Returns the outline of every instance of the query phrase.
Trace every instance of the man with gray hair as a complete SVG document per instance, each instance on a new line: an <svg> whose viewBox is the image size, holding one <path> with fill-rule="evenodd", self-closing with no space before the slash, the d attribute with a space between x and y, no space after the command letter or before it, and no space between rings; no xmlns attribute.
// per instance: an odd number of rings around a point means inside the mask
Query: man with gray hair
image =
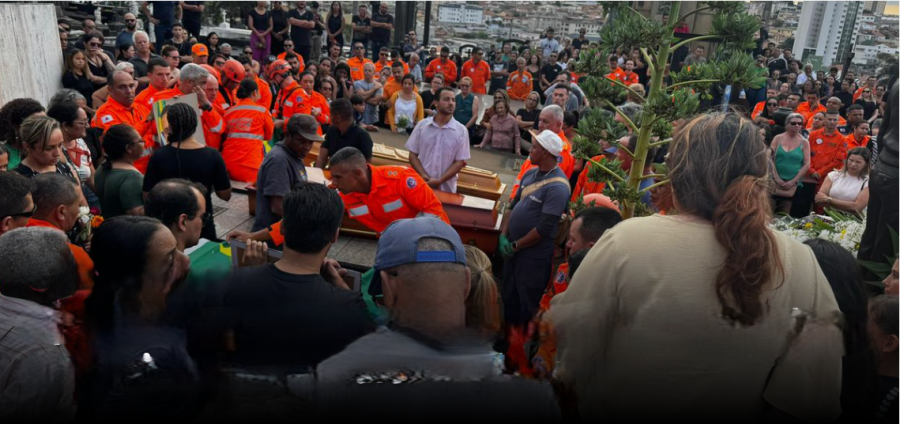
<svg viewBox="0 0 900 424"><path fill-rule="evenodd" d="M73 397L75 391L74 368L58 326L62 321L60 313L52 307L53 303L74 293L78 284L75 261L68 248L66 236L57 230L42 228L22 228L0 235L0 300L0 362L0 419L4 422L28 422L68 421L73 418L77 407Z"/></svg>
<svg viewBox="0 0 900 424"><path fill-rule="evenodd" d="M542 132L547 129L557 135L562 141L563 147L558 157L558 166L569 179L574 171L575 161L571 151L571 147L567 139L563 130L564 111L561 107L554 104L543 108L539 116L538 125L538 132ZM522 165L511 192L510 200L514 200L520 184L526 172L532 168L536 167L529 157ZM523 150L530 151L534 143L523 142Z"/></svg>
<svg viewBox="0 0 900 424"><path fill-rule="evenodd" d="M135 50L134 57L129 62L133 64L135 69L135 76L140 84L145 87L149 82L149 61L154 58L161 57L156 54L153 54L150 49L150 43L148 34L143 31L136 31L133 36L133 42Z"/></svg>
<svg viewBox="0 0 900 424"><path fill-rule="evenodd" d="M410 417L438 416L447 421L476 415L480 418L555 422L559 420L559 412L551 390L546 383L500 375L500 368L489 345L466 328L466 299L470 291L471 277L462 240L451 226L437 219L423 217L395 221L384 232L378 243L374 267L375 272L367 293L381 296L390 316L390 325L353 342L342 351L319 364L316 370L316 409L324 415L346 419L362 418L374 410L402 410ZM346 408L347 398L354 398L354 408Z"/></svg>
<svg viewBox="0 0 900 424"><path fill-rule="evenodd" d="M224 122L221 115L213 105L215 97L210 98L206 89L210 77L214 78L207 70L197 64L188 63L181 69L179 81L173 88L159 92L153 97L153 101L167 100L185 95L196 94L200 113L201 125L207 145L218 149L218 143L224 130ZM155 125L151 125L148 130L155 138L157 134Z"/></svg>

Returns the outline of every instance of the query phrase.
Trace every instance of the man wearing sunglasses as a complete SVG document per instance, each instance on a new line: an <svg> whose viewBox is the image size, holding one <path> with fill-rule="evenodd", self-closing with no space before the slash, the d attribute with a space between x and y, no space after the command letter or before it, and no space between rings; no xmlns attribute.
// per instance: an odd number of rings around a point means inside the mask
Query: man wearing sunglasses
<svg viewBox="0 0 900 424"><path fill-rule="evenodd" d="M135 15L131 13L126 13L124 16L125 28L117 35L116 40L116 47L118 48L124 45L133 44L133 37L137 29L137 25L136 27L137 20Z"/></svg>
<svg viewBox="0 0 900 424"><path fill-rule="evenodd" d="M374 65L369 59L365 58L365 48L363 43L359 41L353 41L351 52L351 58L347 62L350 69L350 77L354 82L364 80L365 78L364 68L367 63Z"/></svg>
<svg viewBox="0 0 900 424"><path fill-rule="evenodd" d="M0 236L7 232L17 228L25 227L28 223L30 218L34 214L35 206L32 196L34 189L34 185L32 181L15 172L0 172Z"/></svg>
<svg viewBox="0 0 900 424"><path fill-rule="evenodd" d="M450 55L450 51L448 47L445 46L441 48L440 57L431 61L427 66L425 70L425 79L430 80L433 78L436 73L442 74L444 77L444 86L448 87L456 82L457 74L457 67L455 63L449 59Z"/></svg>

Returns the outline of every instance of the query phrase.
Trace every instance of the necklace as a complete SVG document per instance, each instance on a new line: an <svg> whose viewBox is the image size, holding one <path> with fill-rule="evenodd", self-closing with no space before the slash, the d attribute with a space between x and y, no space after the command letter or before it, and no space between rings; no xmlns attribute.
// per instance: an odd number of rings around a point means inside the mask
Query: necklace
<svg viewBox="0 0 900 424"><path fill-rule="evenodd" d="M306 265L301 264L288 260L284 258L280 258L278 262L284 262L291 265L304 269L318 273L319 272L319 268L314 267L310 267Z"/></svg>

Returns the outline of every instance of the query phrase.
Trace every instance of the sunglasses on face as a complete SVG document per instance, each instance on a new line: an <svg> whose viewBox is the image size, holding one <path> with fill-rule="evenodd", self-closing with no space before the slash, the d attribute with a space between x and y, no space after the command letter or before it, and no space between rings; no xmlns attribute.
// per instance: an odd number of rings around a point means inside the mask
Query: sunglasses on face
<svg viewBox="0 0 900 424"><path fill-rule="evenodd" d="M100 43L90 43L88 44L92 47L100 47L103 45Z"/></svg>
<svg viewBox="0 0 900 424"><path fill-rule="evenodd" d="M166 57L169 59L180 59L180 56L176 55L170 55Z"/></svg>
<svg viewBox="0 0 900 424"><path fill-rule="evenodd" d="M2 218L8 217L17 218L29 218L33 216L33 215L36 211L37 206L38 205L34 204L32 210L30 211L7 215Z"/></svg>
<svg viewBox="0 0 900 424"><path fill-rule="evenodd" d="M792 122L791 121L790 126L802 126L802 122L798 122L794 121L796 122Z"/></svg>
<svg viewBox="0 0 900 424"><path fill-rule="evenodd" d="M132 22L136 22L136 20L134 19L125 19L125 22L129 23Z"/></svg>
<svg viewBox="0 0 900 424"><path fill-rule="evenodd" d="M871 93L871 91L869 90L864 90L863 93Z"/></svg>
<svg viewBox="0 0 900 424"><path fill-rule="evenodd" d="M361 46L357 46L353 48L356 50L361 50L365 49Z"/></svg>
<svg viewBox="0 0 900 424"><path fill-rule="evenodd" d="M384 57L388 56L387 53L380 53L379 56Z"/></svg>
<svg viewBox="0 0 900 424"><path fill-rule="evenodd" d="M225 62L221 61L217 61L213 63L215 64L213 65L220 66L224 66Z"/></svg>

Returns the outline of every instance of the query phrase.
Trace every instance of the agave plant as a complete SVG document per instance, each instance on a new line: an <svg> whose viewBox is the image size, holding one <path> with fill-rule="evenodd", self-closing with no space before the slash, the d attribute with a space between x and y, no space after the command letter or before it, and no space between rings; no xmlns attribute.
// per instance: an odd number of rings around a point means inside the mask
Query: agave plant
<svg viewBox="0 0 900 424"><path fill-rule="evenodd" d="M735 91L745 87L760 88L765 82L765 75L755 67L754 58L745 51L755 46L754 37L760 26L758 19L746 13L743 2L702 2L699 8L682 16L680 2L672 2L667 23L649 20L622 2L602 2L605 11L616 11L615 23L601 29L601 41L598 49L582 50L575 70L580 74L579 85L593 104L607 109L594 109L580 120L573 143L573 155L590 162L592 171L587 177L594 182L607 182L605 194L619 203L624 218L650 213L640 201L645 192L668 182L663 173L644 175L643 171L650 148L664 145L671 140L673 122L696 115L703 97L709 98L708 91L714 85L731 85ZM620 82L605 78L610 72L606 58L618 48L631 49L638 46L647 66L651 86L644 97ZM698 64L670 74L672 83L664 88L663 82L673 51L690 43L705 40L717 40L718 47L705 64ZM616 161L601 163L590 158L598 153L597 140L615 141L628 132L638 137L634 151L623 150L634 158L630 173L623 172ZM710 33L679 41L674 35L674 29L686 16L708 10L716 14ZM629 117L617 106L624 101L626 94L641 101L645 108L638 116ZM641 191L640 182L648 178L655 178L657 183Z"/></svg>

